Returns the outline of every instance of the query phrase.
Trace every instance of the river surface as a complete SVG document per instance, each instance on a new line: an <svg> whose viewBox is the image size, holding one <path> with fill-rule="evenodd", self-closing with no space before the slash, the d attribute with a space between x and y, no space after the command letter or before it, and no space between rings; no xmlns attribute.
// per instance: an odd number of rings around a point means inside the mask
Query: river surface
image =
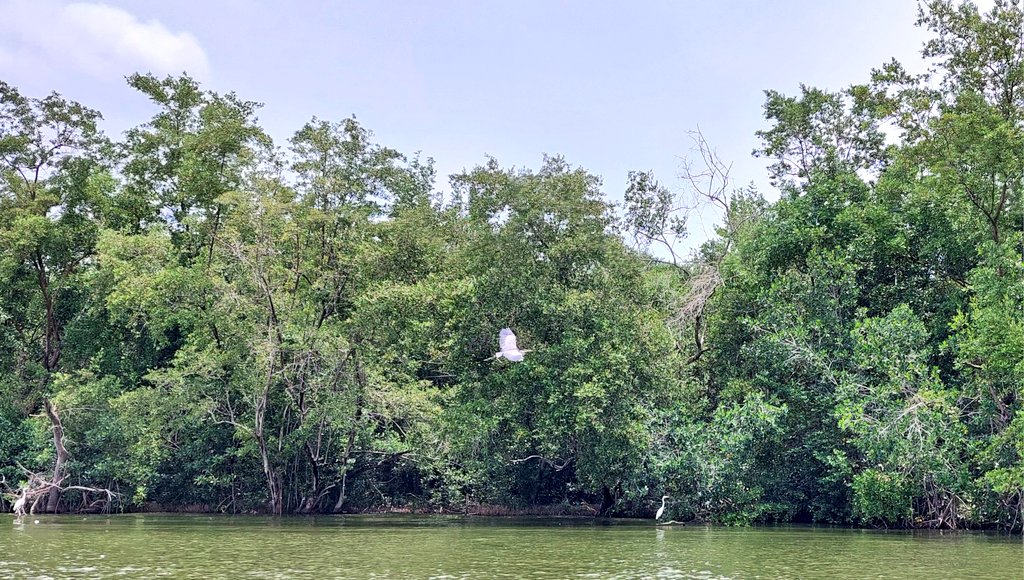
<svg viewBox="0 0 1024 580"><path fill-rule="evenodd" d="M422 516L359 516L295 518L158 515L74 516L27 516L20 525L9 515L0 515L0 578L97 578L132 577L245 578L966 578L1024 578L1024 544L1020 538L981 533L880 531L791 526L739 528L698 526L655 526L651 522Z"/></svg>

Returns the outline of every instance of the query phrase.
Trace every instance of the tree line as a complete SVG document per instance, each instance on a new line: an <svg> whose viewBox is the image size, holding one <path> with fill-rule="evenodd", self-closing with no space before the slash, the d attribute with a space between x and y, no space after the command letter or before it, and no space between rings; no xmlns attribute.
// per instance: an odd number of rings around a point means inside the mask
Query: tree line
<svg viewBox="0 0 1024 580"><path fill-rule="evenodd" d="M771 160L772 202L751 186L738 187L702 134L680 189L667 188L649 171L632 172L621 204L610 202L598 177L557 157L545 157L537 169L508 168L491 159L438 187L433 162L380 145L353 117L336 122L312 118L284 144L275 144L257 122L258 103L204 89L188 76L131 75L127 84L154 104L155 115L115 140L99 131L100 112L56 94L33 99L0 80L0 486L38 512L179 509L229 512L334 513L366 509L461 510L555 506L566 512L649 516L666 493L670 518L725 522L806 521L881 526L1021 529L1024 512L1024 16L1017 1L999 0L984 14L971 3L929 0L918 21L933 34L923 51L929 72L914 75L895 60L871 72L869 81L836 91L803 86L795 96L767 90L758 155ZM677 252L690 207L714 206L722 217L715 236L687 256ZM523 363L489 360L506 325L531 352Z"/></svg>

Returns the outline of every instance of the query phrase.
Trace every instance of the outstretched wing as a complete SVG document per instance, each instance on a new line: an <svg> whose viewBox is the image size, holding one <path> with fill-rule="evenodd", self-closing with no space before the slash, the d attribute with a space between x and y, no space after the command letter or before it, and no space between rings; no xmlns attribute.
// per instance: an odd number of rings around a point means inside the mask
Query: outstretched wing
<svg viewBox="0 0 1024 580"><path fill-rule="evenodd" d="M499 334L499 347L503 354L518 350L517 341L516 337L512 330L508 328L503 328Z"/></svg>

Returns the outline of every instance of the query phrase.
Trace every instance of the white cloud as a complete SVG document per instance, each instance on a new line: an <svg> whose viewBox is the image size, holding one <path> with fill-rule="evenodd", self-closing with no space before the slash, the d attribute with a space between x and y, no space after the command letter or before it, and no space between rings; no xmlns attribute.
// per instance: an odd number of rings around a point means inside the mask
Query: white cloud
<svg viewBox="0 0 1024 580"><path fill-rule="evenodd" d="M16 67L21 71L35 69L40 72L72 69L99 78L113 78L136 72L151 72L158 75L187 73L200 79L209 77L209 64L206 54L196 38L187 32L173 32L157 20L142 21L122 9L99 3L74 3L61 5L50 0L12 0L7 2L0 1L0 46L0 71Z"/></svg>

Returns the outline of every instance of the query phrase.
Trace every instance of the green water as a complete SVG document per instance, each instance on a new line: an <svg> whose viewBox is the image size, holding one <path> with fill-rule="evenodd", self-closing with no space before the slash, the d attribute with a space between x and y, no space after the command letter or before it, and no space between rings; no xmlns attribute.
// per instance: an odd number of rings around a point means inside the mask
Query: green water
<svg viewBox="0 0 1024 580"><path fill-rule="evenodd" d="M294 518L127 515L110 517L34 516L17 525L10 516L0 516L0 578L133 577L275 578L887 578L1024 578L1024 546L1020 538L976 533L911 533L799 527L737 528L695 526L663 527L636 521L597 522L585 520L380 516Z"/></svg>

